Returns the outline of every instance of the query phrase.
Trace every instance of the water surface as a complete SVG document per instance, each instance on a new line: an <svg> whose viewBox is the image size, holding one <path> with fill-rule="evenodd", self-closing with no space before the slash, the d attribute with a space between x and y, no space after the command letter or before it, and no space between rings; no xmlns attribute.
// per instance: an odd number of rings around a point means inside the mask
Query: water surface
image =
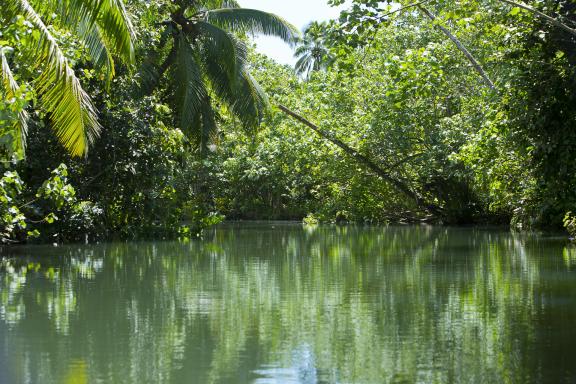
<svg viewBox="0 0 576 384"><path fill-rule="evenodd" d="M4 260L0 265L0 383L80 384L89 383L533 383L576 383L576 251L561 237L528 236L493 230L422 227L304 227L296 224L244 224L222 226L208 232L203 241L19 247L2 249Z"/></svg>

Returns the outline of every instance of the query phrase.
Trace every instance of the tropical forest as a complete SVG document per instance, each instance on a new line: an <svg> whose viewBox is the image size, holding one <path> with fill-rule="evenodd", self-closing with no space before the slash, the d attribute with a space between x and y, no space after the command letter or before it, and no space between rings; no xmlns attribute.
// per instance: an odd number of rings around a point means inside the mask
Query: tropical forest
<svg viewBox="0 0 576 384"><path fill-rule="evenodd" d="M0 384L184 383L576 383L576 16L575 0L0 0Z"/></svg>

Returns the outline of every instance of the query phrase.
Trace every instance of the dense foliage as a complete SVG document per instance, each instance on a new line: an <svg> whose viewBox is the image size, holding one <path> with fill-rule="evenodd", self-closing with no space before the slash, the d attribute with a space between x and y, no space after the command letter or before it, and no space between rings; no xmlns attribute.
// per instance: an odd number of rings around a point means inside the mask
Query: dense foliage
<svg viewBox="0 0 576 384"><path fill-rule="evenodd" d="M442 208L441 220L454 223L485 222L509 223L522 228L561 226L564 214L575 206L574 136L576 119L574 106L576 41L574 34L522 8L509 6L500 1L432 2L426 6L435 17L434 23L421 11L407 3L401 8L393 4L387 9L379 2L357 1L350 12L345 12L328 39L338 60L329 71L315 73L308 82L276 80L291 75L272 63L264 64L257 77L277 101L299 112L367 157L409 188ZM295 148L316 172L308 191L314 208L306 207L322 219L335 220L343 214L352 221L426 218L424 210L414 204L414 199L348 156L327 141L310 138L314 133L284 117L275 116L266 123L260 143L264 147L275 144L265 136L270 129L273 138L279 130L302 145L310 143L305 149ZM574 23L574 6L569 2L534 2L537 8L565 23ZM458 45L465 47L481 71L477 70ZM272 163L285 163L285 153L273 157ZM291 175L302 168L287 160ZM456 36L457 45L439 26ZM283 194L291 196L287 186Z"/></svg>
<svg viewBox="0 0 576 384"><path fill-rule="evenodd" d="M235 1L153 1L146 5L132 0L119 8L126 29L119 31L85 11L54 18L44 30L22 6L2 8L0 19L0 56L3 70L0 109L0 131L4 172L1 194L2 239L21 242L36 236L57 241L117 237L162 236L189 236L225 216L231 219L284 219L343 222L432 221L457 224L482 223L509 223L518 228L575 226L568 212L576 210L576 30L576 5L575 1L535 0L525 3L502 0L478 0L403 2L356 0L337 22L310 25L298 41L294 29L278 16L239 8ZM98 111L98 120L88 119L101 132L98 139L88 134L90 125L78 131L63 129L66 118L54 121L58 107L47 92L41 69L27 66L27 61L50 54L57 54L64 69L90 98L78 99L90 111ZM255 32L274 34L297 44L297 69L280 65L251 51L248 38ZM82 16L86 24L124 37L98 54L86 31L69 27ZM40 191L58 176L61 190L73 196L63 206L53 202L55 195ZM41 20L48 20L49 8L33 1ZM70 157L85 151L89 137L95 139L85 159ZM134 59L127 46L137 34ZM57 141L46 127L54 128ZM74 92L62 100L74 100Z"/></svg>

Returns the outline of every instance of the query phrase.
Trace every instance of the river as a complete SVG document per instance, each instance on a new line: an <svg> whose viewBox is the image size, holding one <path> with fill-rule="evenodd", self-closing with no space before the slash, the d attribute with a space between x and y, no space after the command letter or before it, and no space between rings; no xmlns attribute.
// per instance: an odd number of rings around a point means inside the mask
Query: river
<svg viewBox="0 0 576 384"><path fill-rule="evenodd" d="M355 226L307 226L283 223L224 224L206 232L204 239L187 242L147 242L86 245L8 247L1 250L0 277L0 384L164 383L576 383L576 251L563 236L517 234L495 229L412 226L367 227Z"/></svg>

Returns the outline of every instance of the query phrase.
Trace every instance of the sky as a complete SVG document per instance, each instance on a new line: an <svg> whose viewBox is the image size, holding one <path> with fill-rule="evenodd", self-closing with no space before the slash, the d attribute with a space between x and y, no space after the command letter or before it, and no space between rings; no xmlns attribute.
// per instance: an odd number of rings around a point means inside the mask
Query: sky
<svg viewBox="0 0 576 384"><path fill-rule="evenodd" d="M239 0L240 5L244 8L251 8L273 13L284 18L301 30L312 21L322 21L339 17L340 10L345 9L345 6L335 7L331 7L327 4L327 0ZM293 52L291 48L281 40L277 38L265 36L255 38L258 51L265 54L274 59L279 63L292 65L297 61L293 56Z"/></svg>

